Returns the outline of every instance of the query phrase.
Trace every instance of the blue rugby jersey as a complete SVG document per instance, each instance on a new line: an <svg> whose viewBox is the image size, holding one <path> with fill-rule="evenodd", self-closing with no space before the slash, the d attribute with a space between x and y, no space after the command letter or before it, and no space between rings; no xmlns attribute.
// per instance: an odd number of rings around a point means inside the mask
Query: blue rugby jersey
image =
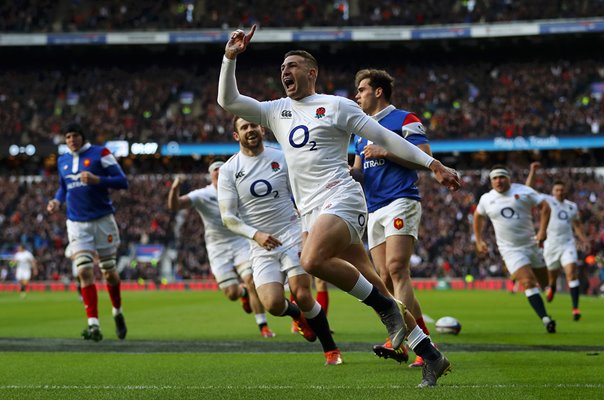
<svg viewBox="0 0 604 400"><path fill-rule="evenodd" d="M369 212L373 212L389 204L393 201L400 198L421 199L416 183L418 179L417 171L406 168L386 159L377 159L365 160L363 149L371 142L361 136L355 135L354 142L356 155L361 157L364 180L364 188ZM416 145L429 143L423 126L415 114L402 110L397 109L392 104L374 116L381 125Z"/></svg>
<svg viewBox="0 0 604 400"><path fill-rule="evenodd" d="M126 176L115 158L107 148L86 143L77 153L68 152L60 156L58 160L58 169L60 181L60 186L55 195L55 199L62 203L67 202L67 216L69 220L82 222L94 220L114 213L115 209L110 198L108 189L127 189L128 183ZM88 171L100 177L100 183L95 185L86 185L80 181L80 175L82 171Z"/></svg>

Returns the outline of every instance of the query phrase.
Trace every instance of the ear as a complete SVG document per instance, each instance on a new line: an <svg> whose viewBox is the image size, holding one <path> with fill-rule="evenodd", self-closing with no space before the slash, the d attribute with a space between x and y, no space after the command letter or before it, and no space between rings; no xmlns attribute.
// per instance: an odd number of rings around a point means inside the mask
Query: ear
<svg viewBox="0 0 604 400"><path fill-rule="evenodd" d="M234 131L232 135L233 135L234 141L235 139L238 143L239 141L239 136L238 132L236 132Z"/></svg>
<svg viewBox="0 0 604 400"><path fill-rule="evenodd" d="M383 89L380 87L379 87L375 89L375 94L376 98L378 98L382 97L383 93Z"/></svg>

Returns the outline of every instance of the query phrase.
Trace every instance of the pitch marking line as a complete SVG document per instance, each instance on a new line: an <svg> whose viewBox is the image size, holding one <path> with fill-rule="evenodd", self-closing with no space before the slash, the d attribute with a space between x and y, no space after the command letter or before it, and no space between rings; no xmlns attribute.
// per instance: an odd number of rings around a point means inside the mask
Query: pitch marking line
<svg viewBox="0 0 604 400"><path fill-rule="evenodd" d="M325 386L320 385L300 386L278 385L263 385L241 386L229 385L223 386L207 385L195 386L182 385L184 386L172 385L51 385L0 385L0 390L115 390L143 391L172 390L285 390L300 389L323 390L332 390L391 389L404 389L415 386L390 385L360 386L333 385ZM438 387L449 389L491 389L538 388L542 389L559 388L583 388L604 389L604 384L543 384L539 385L517 384L494 384L472 385L447 385L445 384Z"/></svg>

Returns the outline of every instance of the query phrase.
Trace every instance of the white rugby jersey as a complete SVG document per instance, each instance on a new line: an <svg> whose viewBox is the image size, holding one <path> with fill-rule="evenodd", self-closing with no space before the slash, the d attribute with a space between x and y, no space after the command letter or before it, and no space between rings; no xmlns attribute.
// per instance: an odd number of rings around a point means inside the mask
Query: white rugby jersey
<svg viewBox="0 0 604 400"><path fill-rule="evenodd" d="M551 208L551 214L547 230L547 244L561 244L569 242L574 242L573 223L578 217L578 207L575 203L566 199L561 202L557 200L554 196L548 195L543 195L543 198L547 201Z"/></svg>
<svg viewBox="0 0 604 400"><path fill-rule="evenodd" d="M273 148L266 147L262 153L254 157L246 156L240 152L229 159L221 168L218 183L218 199L224 217L240 215L241 224L248 225L239 229L246 236L251 239L257 230L273 235L283 243L289 240L289 236L294 235L293 240L298 242L301 237L301 229L290 229L300 223L299 218L291 198L291 192L288 180L288 169L283 152Z"/></svg>
<svg viewBox="0 0 604 400"><path fill-rule="evenodd" d="M16 267L18 270L31 272L33 267L34 257L31 252L27 250L22 250L24 251L19 251L14 254L14 260L16 263Z"/></svg>
<svg viewBox="0 0 604 400"><path fill-rule="evenodd" d="M493 223L497 244L500 249L506 249L529 245L535 243L535 233L531 209L543 201L542 195L526 185L512 183L510 189L504 193L499 193L494 189L482 195L477 206L477 211L480 215L487 216Z"/></svg>
<svg viewBox="0 0 604 400"><path fill-rule="evenodd" d="M204 236L206 241L206 245L228 244L234 241L239 241L242 239L233 233L223 225L219 209L216 188L211 184L206 187L189 192L186 196L190 198L193 206L201 217L204 225Z"/></svg>
<svg viewBox="0 0 604 400"><path fill-rule="evenodd" d="M352 183L352 178L348 172L347 151L352 133L359 132L368 139L388 149L398 156L428 168L434 159L402 138L385 128L364 113L356 103L344 97L320 94L313 94L299 101L288 98L261 102L249 97L241 95L238 91L235 76L235 61L223 57L219 80L218 103L227 110L248 121L258 123L271 129L281 146L288 164L291 187L299 210L303 215L322 205L327 199L329 189L342 184Z"/></svg>

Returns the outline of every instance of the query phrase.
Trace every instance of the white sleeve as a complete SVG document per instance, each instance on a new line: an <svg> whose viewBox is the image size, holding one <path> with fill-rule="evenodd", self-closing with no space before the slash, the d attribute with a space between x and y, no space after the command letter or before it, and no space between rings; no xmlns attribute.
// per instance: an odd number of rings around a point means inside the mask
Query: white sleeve
<svg viewBox="0 0 604 400"><path fill-rule="evenodd" d="M223 56L219 79L218 90L218 96L217 100L218 104L226 110L248 121L259 124L261 123L261 103L255 99L240 94L238 90L235 75L236 60L231 60Z"/></svg>
<svg viewBox="0 0 604 400"><path fill-rule="evenodd" d="M476 208L477 213L480 215L486 215L486 211L483 200L482 201L483 197L481 197L478 204Z"/></svg>
<svg viewBox="0 0 604 400"><path fill-rule="evenodd" d="M258 230L248 225L246 225L240 217L238 211L238 196L235 184L230 177L232 175L222 167L219 175L218 184L218 200L222 222L228 229L237 234L245 237L252 240Z"/></svg>
<svg viewBox="0 0 604 400"><path fill-rule="evenodd" d="M428 168L434 159L414 145L393 132L385 128L372 118L366 115L357 104L350 100L342 98L340 102L339 115L338 122L344 124L346 130L357 134L383 147L397 156L408 161Z"/></svg>

